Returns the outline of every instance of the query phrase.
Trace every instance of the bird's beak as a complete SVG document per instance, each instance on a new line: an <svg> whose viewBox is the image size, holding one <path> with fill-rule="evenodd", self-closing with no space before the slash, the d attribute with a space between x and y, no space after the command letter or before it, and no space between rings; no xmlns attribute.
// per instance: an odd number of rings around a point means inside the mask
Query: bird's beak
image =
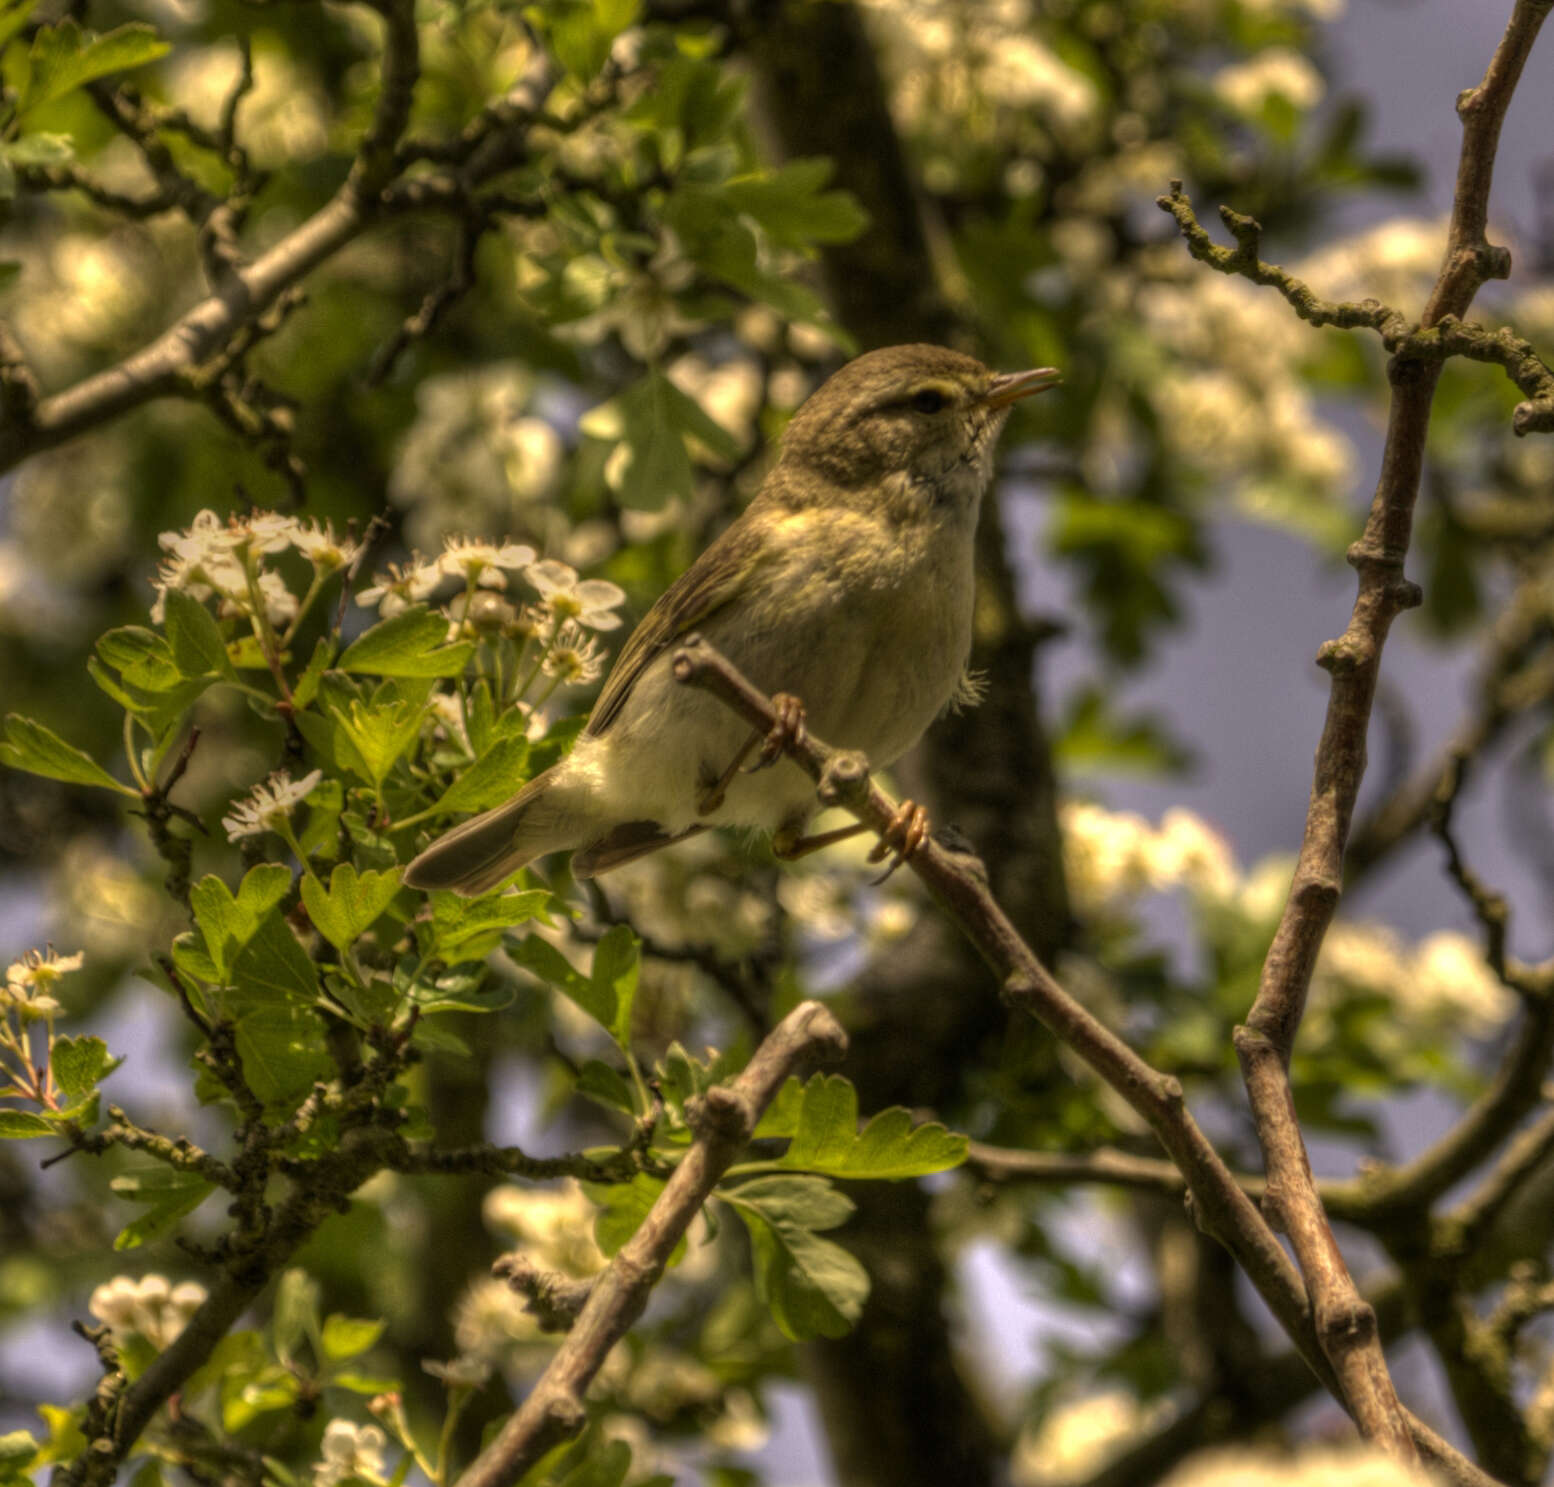
<svg viewBox="0 0 1554 1487"><path fill-rule="evenodd" d="M1059 369L1047 367L1013 373L998 374L993 377L983 401L988 408L1002 408L1016 401L1050 389L1062 381Z"/></svg>

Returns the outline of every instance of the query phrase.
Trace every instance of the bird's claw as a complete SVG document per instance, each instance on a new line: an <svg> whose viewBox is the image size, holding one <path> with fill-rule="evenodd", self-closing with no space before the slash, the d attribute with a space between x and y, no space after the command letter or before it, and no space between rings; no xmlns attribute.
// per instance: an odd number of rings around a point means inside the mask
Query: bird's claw
<svg viewBox="0 0 1554 1487"><path fill-rule="evenodd" d="M775 721L763 740L757 760L745 771L751 774L770 767L790 748L802 743L806 736L806 715L803 701L793 694L777 693L771 699L775 714Z"/></svg>
<svg viewBox="0 0 1554 1487"><path fill-rule="evenodd" d="M878 886L886 881L919 850L930 834L930 825L925 809L911 800L905 800L900 803L891 819L880 833L878 842L868 855L868 862L879 863L889 855L891 859L886 871L870 885Z"/></svg>

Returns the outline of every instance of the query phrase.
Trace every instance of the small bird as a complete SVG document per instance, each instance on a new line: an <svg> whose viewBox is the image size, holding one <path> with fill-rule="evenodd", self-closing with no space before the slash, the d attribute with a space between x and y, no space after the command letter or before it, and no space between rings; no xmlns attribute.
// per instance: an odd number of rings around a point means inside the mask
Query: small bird
<svg viewBox="0 0 1554 1487"><path fill-rule="evenodd" d="M412 887L480 895L546 853L573 848L573 875L592 877L711 827L756 827L770 834L775 854L790 859L862 828L804 837L804 828L819 808L812 781L780 752L806 725L833 746L862 751L874 766L887 766L907 751L962 688L972 639L974 534L981 498L991 479L994 445L1015 401L1056 385L1055 368L997 375L969 356L933 345L909 344L869 352L844 365L799 408L785 432L777 458L751 503L656 602L623 648L571 753L501 804L446 833L411 862L403 880ZM675 682L670 666L675 645L694 629L775 702L780 718L753 769L741 768L760 737L714 697ZM891 832L899 862L927 834L926 816L907 801Z"/></svg>

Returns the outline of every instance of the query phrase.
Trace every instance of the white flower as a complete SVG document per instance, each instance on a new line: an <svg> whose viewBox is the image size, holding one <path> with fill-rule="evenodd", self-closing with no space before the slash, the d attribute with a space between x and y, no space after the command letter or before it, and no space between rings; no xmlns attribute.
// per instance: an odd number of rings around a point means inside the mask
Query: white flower
<svg viewBox="0 0 1554 1487"><path fill-rule="evenodd" d="M386 572L376 574L372 585L360 591L356 599L357 604L366 607L378 605L380 618L392 618L411 606L422 602L434 592L446 575L436 562L426 563L414 555L409 565L389 564Z"/></svg>
<svg viewBox="0 0 1554 1487"><path fill-rule="evenodd" d="M575 620L579 625L596 630L613 630L622 624L621 618L612 611L626 599L624 591L609 581L597 579L580 580L576 570L553 558L526 567L524 576L539 594L546 609L556 620Z"/></svg>
<svg viewBox="0 0 1554 1487"><path fill-rule="evenodd" d="M821 941L842 940L857 929L856 910L850 900L843 877L839 874L813 871L784 873L778 877L777 898L783 909L805 933Z"/></svg>
<svg viewBox="0 0 1554 1487"><path fill-rule="evenodd" d="M445 539L443 552L437 561L442 573L482 587L505 589L507 582L506 571L522 571L534 562L535 554L531 547L509 542L501 545L466 537L450 536Z"/></svg>
<svg viewBox="0 0 1554 1487"><path fill-rule="evenodd" d="M454 1336L461 1356L484 1360L497 1364L507 1361L516 1347L545 1342L537 1318L526 1309L526 1301L501 1280L494 1277L483 1277L471 1283L453 1310Z"/></svg>
<svg viewBox="0 0 1554 1487"><path fill-rule="evenodd" d="M1148 852L1154 834L1145 818L1130 812L1112 812L1088 802L1068 801L1060 810L1066 871L1074 902L1083 911L1093 911L1120 897L1141 892L1149 885L1150 875Z"/></svg>
<svg viewBox="0 0 1554 1487"><path fill-rule="evenodd" d="M1199 817L1184 808L1172 807L1163 816L1160 828L1145 850L1152 882L1159 888L1186 887L1197 896L1222 900L1233 894L1239 879L1234 856L1226 840Z"/></svg>
<svg viewBox="0 0 1554 1487"><path fill-rule="evenodd" d="M542 665L545 675L555 678L563 685L586 685L598 680L603 671L604 653L598 642L580 628L578 621L567 619L545 655Z"/></svg>
<svg viewBox="0 0 1554 1487"><path fill-rule="evenodd" d="M539 1267L583 1279L601 1270L606 1262L594 1239L595 1208L576 1181L569 1178L554 1190L536 1190L507 1183L489 1191L483 1203L483 1219L489 1228L519 1243Z"/></svg>
<svg viewBox="0 0 1554 1487"><path fill-rule="evenodd" d="M255 585L268 622L274 628L285 628L296 616L299 609L298 599L278 573L266 569L258 574ZM217 610L222 618L242 617L253 613L253 598L245 586L240 593L224 595Z"/></svg>
<svg viewBox="0 0 1554 1487"><path fill-rule="evenodd" d="M1033 109L1068 135L1083 130L1095 117L1100 105L1100 97L1094 81L1069 65L1033 35L1014 33L999 37L997 45L989 50L980 82L995 101L1020 110Z"/></svg>
<svg viewBox="0 0 1554 1487"><path fill-rule="evenodd" d="M1329 244L1291 267L1293 272L1324 297L1343 299L1374 297L1409 314L1418 314L1438 272L1443 257L1447 232L1447 221L1400 217L1383 222L1353 237Z"/></svg>
<svg viewBox="0 0 1554 1487"><path fill-rule="evenodd" d="M302 524L296 518L273 512L255 511L243 517L228 517L234 548L265 554L281 552L296 544L298 534L302 531Z"/></svg>
<svg viewBox="0 0 1554 1487"><path fill-rule="evenodd" d="M751 1452L761 1450L770 1438L770 1425L760 1411L752 1394L742 1387L728 1390L724 1398L723 1413L703 1430L703 1438L719 1449L738 1452Z"/></svg>
<svg viewBox="0 0 1554 1487"><path fill-rule="evenodd" d="M30 950L8 967L4 987L0 992L0 1010L17 1010L25 1019L54 1015L62 1009L52 992L62 976L80 968L84 959L82 951L69 956L59 956L50 945L44 951Z"/></svg>
<svg viewBox="0 0 1554 1487"><path fill-rule="evenodd" d="M351 1478L382 1480L385 1474L384 1449L387 1443L385 1435L378 1427L337 1419L326 1426L321 1446L321 1459L313 1468L314 1487L329 1487Z"/></svg>
<svg viewBox="0 0 1554 1487"><path fill-rule="evenodd" d="M1217 98L1243 115L1257 115L1272 97L1282 97L1298 110L1305 112L1321 101L1325 90L1321 75L1308 59L1291 48L1272 46L1243 61L1221 69L1213 78L1213 88Z"/></svg>
<svg viewBox="0 0 1554 1487"><path fill-rule="evenodd" d="M1442 930L1429 936L1416 947L1413 968L1413 996L1422 1008L1434 1010L1445 1019L1462 1025L1469 1033L1484 1037L1498 1030L1515 1008L1515 997L1491 971L1481 948L1462 934Z"/></svg>
<svg viewBox="0 0 1554 1487"><path fill-rule="evenodd" d="M287 770L277 771L266 781L254 787L248 799L234 803L230 813L221 820L230 841L235 842L243 837L262 834L289 820L292 810L319 784L323 771L316 769L294 783Z"/></svg>
<svg viewBox="0 0 1554 1487"><path fill-rule="evenodd" d="M1440 1480L1429 1470L1405 1464L1366 1444L1312 1447L1288 1456L1265 1449L1230 1447L1195 1453L1169 1474L1160 1487L1326 1487L1332 1483L1344 1483L1348 1487L1433 1487Z"/></svg>
<svg viewBox="0 0 1554 1487"><path fill-rule="evenodd" d="M129 1334L138 1334L160 1352L169 1346L208 1297L205 1287L195 1282L184 1282L173 1287L163 1275L151 1273L138 1280L121 1275L97 1287L89 1297L88 1310L121 1340Z"/></svg>
<svg viewBox="0 0 1554 1487"><path fill-rule="evenodd" d="M348 536L337 536L330 522L299 524L292 536L293 545L308 558L315 568L323 572L331 572L351 562L359 550L359 544Z"/></svg>
<svg viewBox="0 0 1554 1487"><path fill-rule="evenodd" d="M492 1369L489 1362L482 1359L461 1355L446 1362L435 1360L423 1360L422 1367L427 1374L442 1380L449 1389L471 1389L481 1387L491 1375Z"/></svg>
<svg viewBox="0 0 1554 1487"><path fill-rule="evenodd" d="M1160 1410L1144 1408L1130 1392L1111 1388L1054 1408L1035 1431L1027 1431L1018 1441L1011 1462L1011 1477L1018 1487L1045 1487L1049 1483L1077 1482L1094 1474L1159 1416Z"/></svg>

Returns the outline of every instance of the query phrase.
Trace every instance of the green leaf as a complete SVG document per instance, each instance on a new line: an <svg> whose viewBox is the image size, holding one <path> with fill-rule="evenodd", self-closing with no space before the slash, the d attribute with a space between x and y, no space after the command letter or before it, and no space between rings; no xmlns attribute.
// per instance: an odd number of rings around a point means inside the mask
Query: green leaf
<svg viewBox="0 0 1554 1487"><path fill-rule="evenodd" d="M622 1487L630 1470L633 1454L628 1443L621 1439L607 1440L598 1449L590 1450L584 1459L555 1481L555 1487Z"/></svg>
<svg viewBox="0 0 1554 1487"><path fill-rule="evenodd" d="M38 1442L28 1431L20 1429L0 1434L0 1472L8 1472L24 1466L31 1461L38 1451Z"/></svg>
<svg viewBox="0 0 1554 1487"><path fill-rule="evenodd" d="M1168 720L1150 713L1120 715L1107 691L1097 685L1083 688L1068 707L1055 747L1055 756L1072 770L1161 774L1181 774L1193 764L1193 754L1173 737Z"/></svg>
<svg viewBox="0 0 1554 1487"><path fill-rule="evenodd" d="M447 645L448 622L446 617L422 606L414 606L370 628L346 649L338 663L341 671L395 677L441 677L459 675L475 647L470 642Z"/></svg>
<svg viewBox="0 0 1554 1487"><path fill-rule="evenodd" d="M843 1076L815 1074L804 1088L793 1139L777 1165L845 1178L898 1179L920 1176L958 1166L966 1158L967 1138L933 1122L914 1127L910 1112L898 1106L879 1113L859 1133L856 1089Z"/></svg>
<svg viewBox="0 0 1554 1487"><path fill-rule="evenodd" d="M344 802L344 790L341 780L325 778L306 797L307 813L306 827L298 834L298 844L307 859L322 858L327 861L339 856L339 821Z"/></svg>
<svg viewBox="0 0 1554 1487"><path fill-rule="evenodd" d="M208 874L191 888L190 901L217 979L227 981L239 954L258 930L261 919L284 897L291 884L291 872L281 864L259 864L246 873L235 898L222 879Z"/></svg>
<svg viewBox="0 0 1554 1487"><path fill-rule="evenodd" d="M69 136L55 133L37 133L28 135L7 144L4 148L5 157L14 166L48 167L65 165L75 158L73 143Z"/></svg>
<svg viewBox="0 0 1554 1487"><path fill-rule="evenodd" d="M596 76L608 58L615 39L620 33L635 23L641 7L640 0L552 0L537 12L542 15L553 53L565 70L585 82Z"/></svg>
<svg viewBox="0 0 1554 1487"><path fill-rule="evenodd" d="M352 701L345 712L333 715L339 734L343 734L361 767L362 777L379 787L397 761L419 736L426 710L424 704L397 696L379 701L370 702Z"/></svg>
<svg viewBox="0 0 1554 1487"><path fill-rule="evenodd" d="M42 724L12 713L6 720L6 736L0 743L0 762L20 770L58 780L104 788L138 799L140 793L116 780L84 752L67 743Z"/></svg>
<svg viewBox="0 0 1554 1487"><path fill-rule="evenodd" d="M300 1267L289 1267L283 1272L277 1285L270 1329L276 1355L284 1363L293 1362L305 1342L310 1344L320 1336L320 1321L319 1304L321 1289L320 1283Z"/></svg>
<svg viewBox="0 0 1554 1487"><path fill-rule="evenodd" d="M168 53L169 45L156 36L152 26L132 22L100 36L85 32L72 20L68 20L40 29L33 40L28 59L28 70L17 107L17 118L99 77L120 70L141 66Z"/></svg>
<svg viewBox="0 0 1554 1487"><path fill-rule="evenodd" d="M59 1134L58 1126L41 1116L32 1112L3 1107L0 1111L0 1139L28 1139Z"/></svg>
<svg viewBox="0 0 1554 1487"><path fill-rule="evenodd" d="M694 438L720 458L734 460L740 452L738 442L663 374L655 368L619 396L614 405L631 458L622 477L621 499L629 506L650 509L661 507L672 495L690 495L694 471L685 438Z"/></svg>
<svg viewBox="0 0 1554 1487"><path fill-rule="evenodd" d="M26 24L39 0L0 0L0 49L3 49Z"/></svg>
<svg viewBox="0 0 1554 1487"><path fill-rule="evenodd" d="M299 1006L311 1007L317 999L319 988L316 968L294 933L280 915L273 912L262 918L233 966L233 979L249 993L262 993Z"/></svg>
<svg viewBox="0 0 1554 1487"><path fill-rule="evenodd" d="M632 1006L640 968L640 950L635 936L626 925L617 925L608 930L596 946L591 973L586 977L576 970L557 947L533 934L512 950L513 959L567 996L598 1022L625 1052L629 1043Z"/></svg>
<svg viewBox="0 0 1554 1487"><path fill-rule="evenodd" d="M268 1110L289 1110L307 1094L316 1080L329 1077L334 1070L324 1042L322 1022L310 1006L302 1006L300 996L275 995L275 988L243 978L243 984L222 994L222 1007L234 1024L236 1044L246 1082ZM303 972L312 975L312 965L286 927L273 918L265 922L278 943L280 934L288 937L295 961L289 970L300 979ZM316 978L313 983L313 1000L317 995ZM270 961L269 968L273 975L276 963Z"/></svg>
<svg viewBox="0 0 1554 1487"><path fill-rule="evenodd" d="M112 1058L103 1039L91 1036L60 1036L55 1039L50 1061L55 1081L63 1093L72 1101L85 1099L95 1091L99 1083L119 1066L123 1060Z"/></svg>
<svg viewBox="0 0 1554 1487"><path fill-rule="evenodd" d="M801 248L817 243L845 243L855 238L868 226L869 218L848 191L822 189L835 171L833 161L823 157L791 160L777 169L730 179L722 189L734 208L753 217L776 245Z"/></svg>
<svg viewBox="0 0 1554 1487"><path fill-rule="evenodd" d="M500 803L516 792L526 779L524 769L529 750L528 738L520 736L499 739L435 801L432 811L439 813L478 811Z"/></svg>
<svg viewBox="0 0 1554 1487"><path fill-rule="evenodd" d="M185 677L176 662L167 639L153 630L139 626L125 626L108 631L97 641L96 650L101 660L118 671L124 682L153 693L167 691L182 685Z"/></svg>
<svg viewBox="0 0 1554 1487"><path fill-rule="evenodd" d="M292 692L293 707L300 709L308 707L316 696L322 676L334 660L335 643L332 635L320 636L307 666L297 679Z"/></svg>
<svg viewBox="0 0 1554 1487"><path fill-rule="evenodd" d="M386 1329L386 1321L378 1319L356 1319L333 1313L324 1322L320 1342L325 1361L342 1362L360 1355L372 1347Z"/></svg>
<svg viewBox="0 0 1554 1487"><path fill-rule="evenodd" d="M301 895L312 922L322 936L338 949L343 950L357 939L383 913L399 889L399 870L383 872L368 871L359 874L351 863L341 862L334 867L327 892L312 874L303 875Z"/></svg>
<svg viewBox="0 0 1554 1487"><path fill-rule="evenodd" d="M583 1063L574 1082L575 1092L606 1108L620 1111L633 1116L638 1113L630 1088L625 1079L618 1071L598 1059L590 1059Z"/></svg>
<svg viewBox="0 0 1554 1487"><path fill-rule="evenodd" d="M213 1184L193 1174L159 1168L147 1172L113 1179L109 1185L115 1193L132 1201L151 1204L146 1213L125 1226L114 1240L113 1249L119 1251L133 1249L168 1231L182 1218L196 1209L215 1189Z"/></svg>
<svg viewBox="0 0 1554 1487"><path fill-rule="evenodd" d="M508 893L496 893L469 900L451 892L436 892L431 895L432 917L432 939L427 953L449 964L482 959L500 944L505 930L536 918L549 923L545 909L551 897L547 890L539 889Z"/></svg>
<svg viewBox="0 0 1554 1487"><path fill-rule="evenodd" d="M815 1230L835 1227L853 1211L851 1202L821 1179L806 1177L761 1178L718 1193L735 1208L751 1237L757 1289L784 1335L795 1341L846 1335L858 1318L869 1289L868 1275L855 1258L841 1246L819 1237Z"/></svg>
<svg viewBox="0 0 1554 1487"><path fill-rule="evenodd" d="M595 1239L602 1252L611 1257L634 1235L665 1187L664 1181L644 1173L636 1173L629 1183L581 1184L588 1197L600 1207L595 1222ZM682 1237L670 1257L669 1266L677 1265L686 1253L686 1240Z"/></svg>
<svg viewBox="0 0 1554 1487"><path fill-rule="evenodd" d="M219 626L206 606L179 589L169 588L165 594L165 627L172 656L180 672L191 679L217 674L231 677L234 672Z"/></svg>

